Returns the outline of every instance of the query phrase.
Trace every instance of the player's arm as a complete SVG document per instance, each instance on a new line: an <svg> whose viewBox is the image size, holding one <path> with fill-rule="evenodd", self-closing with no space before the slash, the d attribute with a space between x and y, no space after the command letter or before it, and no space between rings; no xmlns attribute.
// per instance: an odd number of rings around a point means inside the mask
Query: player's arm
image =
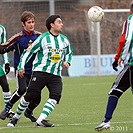
<svg viewBox="0 0 133 133"><path fill-rule="evenodd" d="M73 49L71 45L70 44L69 39L68 41L68 46L66 47L66 51L63 64L66 68L70 68L69 67L71 64L72 59Z"/></svg>
<svg viewBox="0 0 133 133"><path fill-rule="evenodd" d="M13 36L8 40L4 43L0 44L0 54L3 54L7 52L13 51L14 47L13 44L22 36L22 32L18 33Z"/></svg>
<svg viewBox="0 0 133 133"><path fill-rule="evenodd" d="M7 75L10 71L10 62L9 58L8 53L4 53L6 54L2 54L2 57L4 61L5 67L5 72Z"/></svg>
<svg viewBox="0 0 133 133"><path fill-rule="evenodd" d="M120 56L120 54L124 45L125 41L126 31L127 23L127 19L123 24L123 28L122 33L119 40L119 44L118 47L117 52L114 58L115 59L113 63L112 64L113 69L116 71L119 70L117 68L118 64L118 60Z"/></svg>
<svg viewBox="0 0 133 133"><path fill-rule="evenodd" d="M5 67L5 71L7 75L10 71L10 64L9 66L10 62L9 58L8 53L4 53L6 54L2 54L2 58L4 61ZM4 27L3 28L1 36L1 42L0 43L5 43L6 41L6 31Z"/></svg>

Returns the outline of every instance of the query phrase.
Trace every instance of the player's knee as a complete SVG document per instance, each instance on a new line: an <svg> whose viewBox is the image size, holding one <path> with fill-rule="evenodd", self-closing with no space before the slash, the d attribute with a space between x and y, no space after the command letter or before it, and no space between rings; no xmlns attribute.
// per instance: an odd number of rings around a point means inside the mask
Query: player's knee
<svg viewBox="0 0 133 133"><path fill-rule="evenodd" d="M37 91L31 91L33 92L27 91L26 95L24 96L27 102L28 100L28 102L32 100L32 99L36 99L36 102L39 103L40 103L41 97L40 93ZM40 97L39 98L39 96L40 96Z"/></svg>
<svg viewBox="0 0 133 133"><path fill-rule="evenodd" d="M56 95L58 94L56 94L50 95L50 98L56 100L57 101L57 105L58 104L61 98L61 94Z"/></svg>
<svg viewBox="0 0 133 133"><path fill-rule="evenodd" d="M113 90L113 91L108 94L111 95L118 97L116 98L120 98L120 97L123 93L119 91L115 90Z"/></svg>
<svg viewBox="0 0 133 133"><path fill-rule="evenodd" d="M17 92L19 96L20 96L24 95L25 91L26 93L26 88L22 90L20 88Z"/></svg>
<svg viewBox="0 0 133 133"><path fill-rule="evenodd" d="M10 85L6 84L3 86L2 87L3 92L9 92L10 90L9 91L9 86Z"/></svg>

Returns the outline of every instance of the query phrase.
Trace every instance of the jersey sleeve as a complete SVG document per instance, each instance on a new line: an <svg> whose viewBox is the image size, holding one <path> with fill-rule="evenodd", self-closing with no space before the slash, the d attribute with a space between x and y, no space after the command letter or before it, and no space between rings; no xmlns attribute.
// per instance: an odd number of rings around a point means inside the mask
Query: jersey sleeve
<svg viewBox="0 0 133 133"><path fill-rule="evenodd" d="M73 49L69 41L70 40L67 40L68 46L67 44L66 51L64 61L70 64L71 64L72 59Z"/></svg>
<svg viewBox="0 0 133 133"><path fill-rule="evenodd" d="M2 44L6 42L6 31L4 27L4 26L1 25L1 27L0 31L1 35L0 34L1 38L0 36L1 39L0 44ZM2 54L2 59L3 59L5 64L10 63L8 54L6 53L4 54Z"/></svg>
<svg viewBox="0 0 133 133"><path fill-rule="evenodd" d="M4 64L9 64L10 63L10 59L9 58L8 53L4 53L6 54L2 54L2 57L4 61Z"/></svg>
<svg viewBox="0 0 133 133"><path fill-rule="evenodd" d="M133 15L130 15L128 18L127 25L126 34L125 41L122 51L120 55L121 60L125 60L130 50L131 47L132 49L132 41L133 27Z"/></svg>
<svg viewBox="0 0 133 133"><path fill-rule="evenodd" d="M117 52L114 58L117 62L120 56L120 54L124 45L125 41L126 33L127 23L127 19L123 24L122 34L121 35L119 41L119 43L118 47Z"/></svg>

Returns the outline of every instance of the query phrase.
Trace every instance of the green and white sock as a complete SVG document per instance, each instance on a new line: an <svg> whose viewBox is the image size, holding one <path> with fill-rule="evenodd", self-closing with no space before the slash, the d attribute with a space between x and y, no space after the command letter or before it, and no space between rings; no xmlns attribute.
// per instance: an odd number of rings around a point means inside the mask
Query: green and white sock
<svg viewBox="0 0 133 133"><path fill-rule="evenodd" d="M5 106L10 99L11 97L11 92L10 91L8 92L2 92L2 93L4 100Z"/></svg>
<svg viewBox="0 0 133 133"><path fill-rule="evenodd" d="M49 114L54 110L55 106L57 103L57 101L53 99L48 99L44 106L42 111L37 121L37 122L39 125L41 121L45 119L46 119L46 116L47 118Z"/></svg>
<svg viewBox="0 0 133 133"><path fill-rule="evenodd" d="M19 104L15 114L16 115L12 116L18 119L19 119L23 111L28 107L29 103L30 102L26 102L24 98L25 97L22 97Z"/></svg>

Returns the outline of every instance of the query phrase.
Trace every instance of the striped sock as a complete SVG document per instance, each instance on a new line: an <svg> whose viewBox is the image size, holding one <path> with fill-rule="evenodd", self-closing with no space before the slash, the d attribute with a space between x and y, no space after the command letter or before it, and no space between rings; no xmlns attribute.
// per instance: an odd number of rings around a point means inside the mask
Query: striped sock
<svg viewBox="0 0 133 133"><path fill-rule="evenodd" d="M10 99L11 97L11 92L10 91L8 92L2 92L2 93L4 100L5 106Z"/></svg>
<svg viewBox="0 0 133 133"><path fill-rule="evenodd" d="M53 111L55 106L57 102L56 100L52 99L48 99L45 105L44 106L42 111L37 121L38 124L47 117L48 117L49 114Z"/></svg>
<svg viewBox="0 0 133 133"><path fill-rule="evenodd" d="M19 119L23 111L28 107L29 103L30 102L26 102L24 98L25 97L22 97L19 104L16 112L14 116L15 118Z"/></svg>

